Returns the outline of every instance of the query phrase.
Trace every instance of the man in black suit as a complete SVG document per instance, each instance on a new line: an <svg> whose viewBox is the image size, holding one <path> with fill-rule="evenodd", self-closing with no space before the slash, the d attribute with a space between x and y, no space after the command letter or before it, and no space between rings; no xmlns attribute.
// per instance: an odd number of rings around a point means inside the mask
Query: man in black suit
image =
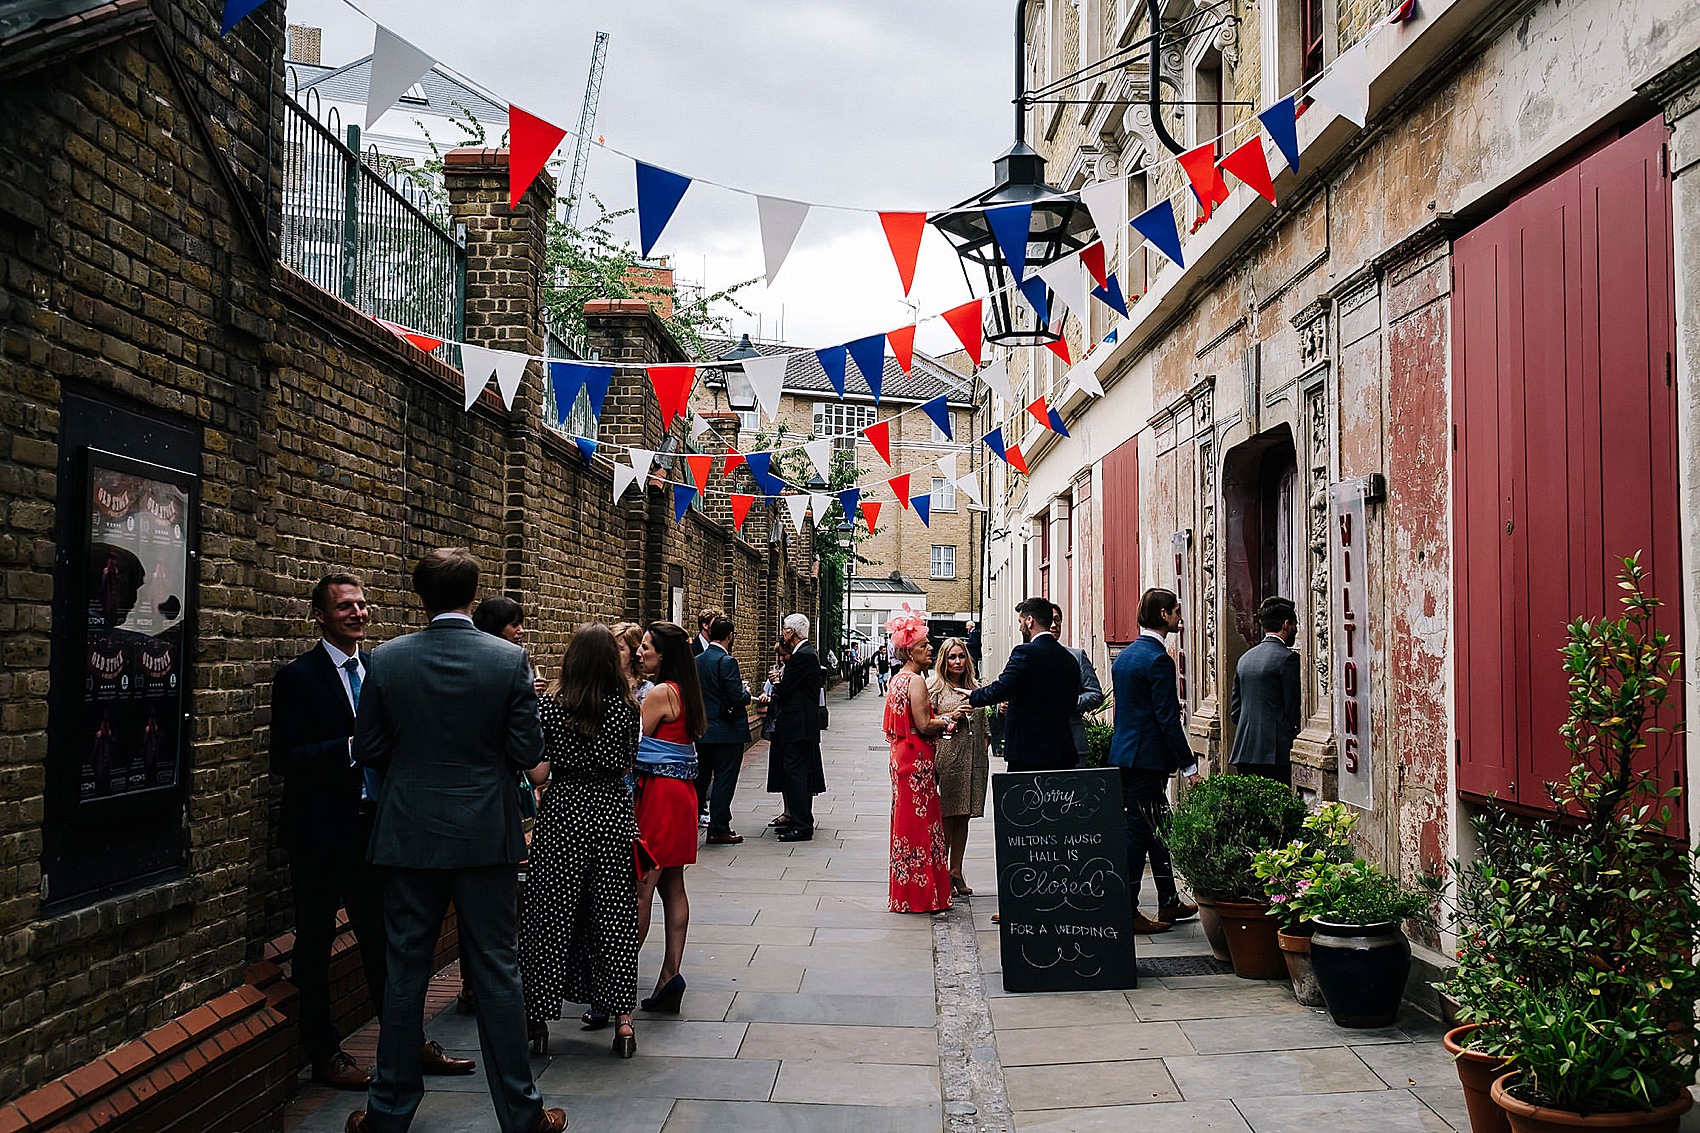
<svg viewBox="0 0 1700 1133"><path fill-rule="evenodd" d="M1082 671L1074 656L1057 641L1052 631L1052 604L1043 597L1030 597L1015 607L1024 643L1013 649L999 678L971 692L968 703L976 708L1007 701L1003 753L1011 772L1070 769L1078 762L1071 727L1079 693Z"/></svg>
<svg viewBox="0 0 1700 1133"><path fill-rule="evenodd" d="M707 845L736 845L744 840L730 827L730 804L736 789L744 751L750 737L746 707L752 699L748 685L743 681L737 660L729 653L734 630L732 621L722 614L712 621L707 630L709 645L696 659L707 722L706 729L697 742L699 773L697 782L700 803L708 809L710 817L706 839Z"/></svg>
<svg viewBox="0 0 1700 1133"><path fill-rule="evenodd" d="M726 616L719 608L708 608L700 611L698 616L699 632L691 641L691 649L693 656L701 656L708 646L711 639L710 628L715 621Z"/></svg>
<svg viewBox="0 0 1700 1133"><path fill-rule="evenodd" d="M385 775L367 860L387 871L383 908L389 948L377 1066L366 1109L349 1115L347 1133L400 1133L408 1128L424 1093L414 1052L422 1037L421 1012L431 972L432 954L449 901L456 905L464 968L478 1002L479 1036L501 1133L559 1133L567 1124L563 1109L544 1109L531 1072L516 946L518 865L525 853L515 773L542 762L544 747L530 665L524 649L474 627L470 614L479 579L479 561L463 548L440 548L425 555L413 570L413 585L431 622L425 630L396 639L374 652L356 720L354 756Z"/></svg>
<svg viewBox="0 0 1700 1133"><path fill-rule="evenodd" d="M371 657L361 647L370 613L359 576L335 572L319 580L311 595L311 615L323 639L276 674L272 698L271 771L284 780L283 822L296 924L291 976L300 995L300 1031L303 1047L318 1080L341 1089L366 1089L371 1079L341 1048L332 1013L328 980L338 906L345 908L360 949L368 990L374 1006L381 1007L386 977L381 878L365 859L380 783L377 773L361 771L352 756L355 711ZM420 1067L428 1073L465 1074L475 1070L474 1060L449 1058L435 1042L421 1045Z"/></svg>
<svg viewBox="0 0 1700 1133"><path fill-rule="evenodd" d="M825 792L824 773L820 749L820 699L825 679L818 654L808 640L809 620L802 614L792 614L784 620L781 641L793 652L771 697L777 725L771 742L777 750L782 794L790 823L777 829L776 840L790 842L812 840L814 827L812 796Z"/></svg>
<svg viewBox="0 0 1700 1133"><path fill-rule="evenodd" d="M1287 598L1271 597L1261 605L1258 616L1265 635L1262 641L1244 654L1236 666L1230 710L1236 729L1230 759L1230 766L1240 774L1256 774L1291 786L1291 748L1302 724L1300 658L1292 648L1297 630L1295 605Z"/></svg>

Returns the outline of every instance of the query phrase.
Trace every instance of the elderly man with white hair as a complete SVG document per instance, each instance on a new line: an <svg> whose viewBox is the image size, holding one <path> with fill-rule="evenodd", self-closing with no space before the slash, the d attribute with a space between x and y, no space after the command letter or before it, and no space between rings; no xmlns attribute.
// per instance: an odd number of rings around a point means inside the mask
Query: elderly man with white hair
<svg viewBox="0 0 1700 1133"><path fill-rule="evenodd" d="M777 782L769 781L769 790L781 790L785 805L784 822L777 826L776 840L788 842L812 840L814 828L812 797L825 791L824 774L820 748L820 707L824 676L820 658L808 638L810 626L806 616L794 613L784 619L781 641L791 652L780 681L773 691L772 708L776 721L772 742Z"/></svg>

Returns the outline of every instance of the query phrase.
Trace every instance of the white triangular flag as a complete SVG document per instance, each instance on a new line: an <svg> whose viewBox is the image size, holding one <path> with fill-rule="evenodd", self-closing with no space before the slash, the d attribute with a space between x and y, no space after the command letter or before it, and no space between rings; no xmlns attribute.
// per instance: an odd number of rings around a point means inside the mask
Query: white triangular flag
<svg viewBox="0 0 1700 1133"><path fill-rule="evenodd" d="M1035 272L1062 303L1084 326L1089 316L1087 304L1089 295L1085 271L1078 254L1071 254L1041 268Z"/></svg>
<svg viewBox="0 0 1700 1133"><path fill-rule="evenodd" d="M435 62L433 58L381 25L376 25L369 75L369 87L366 103L365 128L370 130L376 121L412 86L429 71Z"/></svg>
<svg viewBox="0 0 1700 1133"><path fill-rule="evenodd" d="M759 403L769 419L777 419L783 385L789 362L789 353L742 359L743 371L749 379Z"/></svg>
<svg viewBox="0 0 1700 1133"><path fill-rule="evenodd" d="M957 464L958 454L953 452L940 457L937 462L941 477L952 482L957 478Z"/></svg>
<svg viewBox="0 0 1700 1133"><path fill-rule="evenodd" d="M531 359L528 355L514 351L494 351L496 380L505 406L510 410L528 364Z"/></svg>
<svg viewBox="0 0 1700 1133"><path fill-rule="evenodd" d="M1083 361L1069 372L1061 400L1066 400L1070 392L1077 388L1095 397L1103 397L1103 388L1095 372L1096 366Z"/></svg>
<svg viewBox="0 0 1700 1133"><path fill-rule="evenodd" d="M833 501L831 496L823 494L811 494L809 498L813 521L818 529L823 523L827 512Z"/></svg>
<svg viewBox="0 0 1700 1133"><path fill-rule="evenodd" d="M641 481L647 482L656 455L655 451L633 448L628 450L628 457L637 476Z"/></svg>
<svg viewBox="0 0 1700 1133"><path fill-rule="evenodd" d="M1120 234L1127 225L1127 182L1123 179L1095 183L1078 191L1078 196L1087 208L1098 231L1099 238L1105 243L1106 263L1115 262L1117 244Z"/></svg>
<svg viewBox="0 0 1700 1133"><path fill-rule="evenodd" d="M629 487L638 480L638 475L635 469L625 464L615 461L613 465L613 498L617 502L621 499Z"/></svg>
<svg viewBox="0 0 1700 1133"><path fill-rule="evenodd" d="M832 438L821 438L809 442L801 446L811 462L823 480L830 480Z"/></svg>
<svg viewBox="0 0 1700 1133"><path fill-rule="evenodd" d="M766 283L771 287L789 253L796 237L810 210L807 203L776 197L758 196L758 217L764 255Z"/></svg>
<svg viewBox="0 0 1700 1133"><path fill-rule="evenodd" d="M976 475L971 473L956 479L955 483L958 489L969 498L974 505L982 505L982 500Z"/></svg>
<svg viewBox="0 0 1700 1133"><path fill-rule="evenodd" d="M1006 405L1015 402L1009 381L1006 361L1000 359L987 366L978 376Z"/></svg>
<svg viewBox="0 0 1700 1133"><path fill-rule="evenodd" d="M480 397L498 363L497 352L484 347L464 343L460 345L464 385L464 407L468 412Z"/></svg>
<svg viewBox="0 0 1700 1133"><path fill-rule="evenodd" d="M1308 92L1315 101L1353 122L1361 128L1366 124L1369 105L1369 77L1366 39L1338 56L1333 65Z"/></svg>
<svg viewBox="0 0 1700 1133"><path fill-rule="evenodd" d="M694 441L711 428L708 422L694 411L691 415L691 426L688 434L690 439Z"/></svg>
<svg viewBox="0 0 1700 1133"><path fill-rule="evenodd" d="M800 536L803 531L803 526L809 501L809 496L802 494L790 494L782 497L789 512L794 526Z"/></svg>

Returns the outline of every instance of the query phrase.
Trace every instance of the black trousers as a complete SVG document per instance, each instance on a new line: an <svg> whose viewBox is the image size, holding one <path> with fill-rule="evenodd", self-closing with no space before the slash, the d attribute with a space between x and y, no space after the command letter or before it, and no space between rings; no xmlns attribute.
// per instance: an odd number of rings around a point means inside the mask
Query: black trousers
<svg viewBox="0 0 1700 1133"><path fill-rule="evenodd" d="M364 861L372 819L363 815L358 832L346 845L334 848L291 846L288 851L296 930L291 975L300 995L300 1030L304 1053L315 1066L329 1059L340 1049L340 1036L332 1015L329 985L329 966L335 937L337 910L344 907L360 947L365 979L374 1007L380 1010L386 981L386 950L380 873Z"/></svg>
<svg viewBox="0 0 1700 1133"><path fill-rule="evenodd" d="M1178 902L1171 858L1163 837L1169 813L1167 790L1170 772L1121 768L1126 825L1129 887L1131 903L1137 913L1140 886L1148 857L1157 892L1159 909Z"/></svg>
<svg viewBox="0 0 1700 1133"><path fill-rule="evenodd" d="M744 745L740 743L699 743L697 747L699 770L697 785L700 807L706 807L709 814L708 834L730 834L730 805L735 793L741 769Z"/></svg>
<svg viewBox="0 0 1700 1133"><path fill-rule="evenodd" d="M424 1094L419 1052L424 1040L422 1012L431 973L433 952L450 899L456 904L464 973L477 999L479 1041L495 1113L501 1133L529 1133L541 1115L542 1101L531 1072L516 940L518 899L517 867L511 864L447 870L388 869L384 893L385 924L389 943L385 1011L379 1039L376 1072L368 1097L367 1124L376 1133L397 1133L408 1128Z"/></svg>
<svg viewBox="0 0 1700 1133"><path fill-rule="evenodd" d="M806 743L787 743L779 745L779 763L782 779L782 798L793 825L805 829L812 829L814 825L812 802L814 794L812 783L814 777L812 760L816 758L817 749Z"/></svg>

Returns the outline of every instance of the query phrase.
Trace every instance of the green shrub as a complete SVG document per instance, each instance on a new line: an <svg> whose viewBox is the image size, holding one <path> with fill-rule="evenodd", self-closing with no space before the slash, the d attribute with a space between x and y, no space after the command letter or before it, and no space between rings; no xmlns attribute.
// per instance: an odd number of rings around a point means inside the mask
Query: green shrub
<svg viewBox="0 0 1700 1133"><path fill-rule="evenodd" d="M1214 775L1190 789L1172 815L1166 837L1176 869L1186 878L1193 891L1222 899L1258 902L1264 900L1264 887L1253 866L1257 852L1286 845L1299 835L1307 812L1304 803L1292 789L1277 782L1256 776Z"/></svg>

